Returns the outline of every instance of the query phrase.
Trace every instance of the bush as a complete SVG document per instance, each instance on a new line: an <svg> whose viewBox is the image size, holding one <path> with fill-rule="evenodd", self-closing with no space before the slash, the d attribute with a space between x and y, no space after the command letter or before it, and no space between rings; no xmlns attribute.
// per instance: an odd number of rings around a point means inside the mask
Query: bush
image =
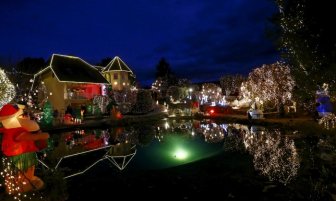
<svg viewBox="0 0 336 201"><path fill-rule="evenodd" d="M137 94L136 102L133 108L132 109L132 113L137 113L135 114L143 113L147 113L153 110L153 100L150 91L144 90L139 90Z"/></svg>

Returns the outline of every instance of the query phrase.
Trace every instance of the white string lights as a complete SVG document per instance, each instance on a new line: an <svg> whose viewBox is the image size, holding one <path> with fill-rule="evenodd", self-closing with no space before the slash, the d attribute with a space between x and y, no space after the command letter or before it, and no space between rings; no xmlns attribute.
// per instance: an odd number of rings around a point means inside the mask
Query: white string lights
<svg viewBox="0 0 336 201"><path fill-rule="evenodd" d="M14 98L16 94L15 89L15 87L8 78L5 72L5 71L0 68L0 107L8 103Z"/></svg>

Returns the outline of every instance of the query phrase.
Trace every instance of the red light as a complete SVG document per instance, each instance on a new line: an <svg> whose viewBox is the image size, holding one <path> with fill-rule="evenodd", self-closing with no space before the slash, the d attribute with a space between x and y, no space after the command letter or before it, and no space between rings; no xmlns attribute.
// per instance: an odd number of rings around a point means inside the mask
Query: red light
<svg viewBox="0 0 336 201"><path fill-rule="evenodd" d="M116 116L118 120L119 119L122 119L123 117L121 113L119 111Z"/></svg>
<svg viewBox="0 0 336 201"><path fill-rule="evenodd" d="M213 108L212 110L211 108L210 113L213 114L214 112Z"/></svg>

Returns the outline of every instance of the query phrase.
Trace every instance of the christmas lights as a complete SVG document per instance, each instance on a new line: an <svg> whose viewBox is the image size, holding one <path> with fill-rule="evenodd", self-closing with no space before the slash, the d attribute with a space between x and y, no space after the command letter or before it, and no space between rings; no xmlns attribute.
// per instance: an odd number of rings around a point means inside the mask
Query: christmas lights
<svg viewBox="0 0 336 201"><path fill-rule="evenodd" d="M269 65L263 65L262 67L256 68L249 74L247 82L242 85L243 95L252 100L258 99L264 103L270 103L274 105L284 104L288 101L291 101L292 97L292 93L294 85L294 81L291 75L290 68L284 63L277 62ZM247 92L245 91L245 87L249 91Z"/></svg>
<svg viewBox="0 0 336 201"><path fill-rule="evenodd" d="M0 68L0 107L8 103L14 98L16 94L15 90L15 86L11 83L6 74L5 71Z"/></svg>
<svg viewBox="0 0 336 201"><path fill-rule="evenodd" d="M282 183L286 185L297 175L300 164L299 157L293 140L288 139L287 137L283 137L279 130L270 131L262 130L263 131L252 132L248 132L243 135L243 140L246 150L248 150L253 157L253 161L255 169L260 171L264 175L268 177L272 181L277 181Z"/></svg>

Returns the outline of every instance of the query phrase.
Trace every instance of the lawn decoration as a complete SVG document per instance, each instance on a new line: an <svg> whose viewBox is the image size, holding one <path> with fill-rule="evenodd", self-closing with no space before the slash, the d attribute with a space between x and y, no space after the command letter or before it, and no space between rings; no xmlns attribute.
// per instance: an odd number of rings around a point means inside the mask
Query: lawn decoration
<svg viewBox="0 0 336 201"><path fill-rule="evenodd" d="M6 192L9 194L18 194L40 189L44 186L44 182L39 177L35 176L35 165L38 163L36 153L37 152L47 147L46 141L49 137L49 134L41 132L38 124L23 114L23 106L19 106L10 104L5 104L0 110L0 120L3 126L2 131L2 141L1 148L4 158L6 169L0 174L4 177L5 181Z"/></svg>

